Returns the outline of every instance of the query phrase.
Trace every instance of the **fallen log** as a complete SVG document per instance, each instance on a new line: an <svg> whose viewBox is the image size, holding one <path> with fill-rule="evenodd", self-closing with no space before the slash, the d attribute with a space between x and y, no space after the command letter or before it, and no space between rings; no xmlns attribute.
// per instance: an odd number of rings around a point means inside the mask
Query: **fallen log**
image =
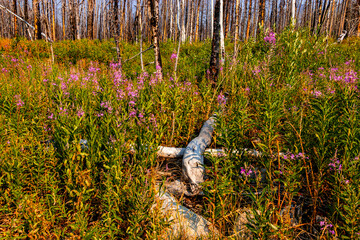
<svg viewBox="0 0 360 240"><path fill-rule="evenodd" d="M159 146L157 151L157 155L158 157L167 158L179 158L183 157L186 150L186 148L179 148L173 147ZM235 150L231 153L236 154L244 154L250 156L256 157L260 157L264 154L256 150L244 148L244 149L239 150ZM224 149L205 149L204 154L216 157L226 156L228 152ZM135 152L135 148L131 147L129 152L133 153Z"/></svg>
<svg viewBox="0 0 360 240"><path fill-rule="evenodd" d="M207 120L204 124L200 131L199 136L194 139L190 142L186 148L183 158L182 163L183 176L188 180L190 184L190 188L193 193L197 193L200 192L200 188L199 184L204 182L204 175L205 171L204 164L204 158L203 154L206 148L206 147L210 145L213 131L214 131L216 114L215 114Z"/></svg>
<svg viewBox="0 0 360 240"><path fill-rule="evenodd" d="M195 213L189 209L179 204L174 197L170 194L161 190L155 195L155 204L153 205L153 209L159 209L169 222L171 220L171 228L166 233L165 239L172 239L182 237L186 239L209 239L213 236L219 235L218 231L211 223L201 216Z"/></svg>

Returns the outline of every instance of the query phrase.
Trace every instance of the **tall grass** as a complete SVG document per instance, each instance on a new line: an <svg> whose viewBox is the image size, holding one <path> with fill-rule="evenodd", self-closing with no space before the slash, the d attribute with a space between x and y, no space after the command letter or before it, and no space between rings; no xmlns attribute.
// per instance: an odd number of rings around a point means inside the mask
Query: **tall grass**
<svg viewBox="0 0 360 240"><path fill-rule="evenodd" d="M30 42L20 39L0 41L0 135L0 207L1 237L35 238L128 239L161 238L169 225L159 213L152 208L156 182L163 181L156 172L160 166L154 149L160 145L183 147L197 134L202 124L214 111L218 111L220 89L229 93L226 109L219 117L212 147L223 147L227 154L217 157L208 157L207 172L208 178L204 185L204 196L197 199L201 204L200 213L213 223L222 233L222 238L234 236L234 226L241 209L249 209L248 229L256 239L283 238L358 238L360 233L359 152L358 74L359 68L359 42L356 38L339 45L323 37L309 37L305 31L293 31L289 29L276 37L276 42L269 42L265 32L255 41L240 44L237 62L232 62L231 43L227 41L228 60L221 72L217 89L212 89L205 77L210 50L210 43L183 44L179 57L178 80L173 79L175 43L167 42L162 45L164 80L159 80L152 65L146 66L146 72L142 73L139 58L129 61L120 66L115 61L116 52L112 41L63 41L54 44L55 63L51 63L48 42ZM124 61L138 52L138 44L121 43L121 52ZM263 153L260 159L235 152L244 148L255 148ZM145 63L153 62L150 50L144 54ZM290 210L297 208L297 214L290 214Z"/></svg>

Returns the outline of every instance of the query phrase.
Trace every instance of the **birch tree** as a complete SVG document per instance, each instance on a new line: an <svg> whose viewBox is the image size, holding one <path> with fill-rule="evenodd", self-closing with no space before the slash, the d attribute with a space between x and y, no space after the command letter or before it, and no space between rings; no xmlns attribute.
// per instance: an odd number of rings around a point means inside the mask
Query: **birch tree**
<svg viewBox="0 0 360 240"><path fill-rule="evenodd" d="M223 10L224 6L223 4L223 0L220 0L220 14L219 18L220 30L220 56L221 60L220 64L223 65L224 63L225 57L225 53L224 36L224 17Z"/></svg>

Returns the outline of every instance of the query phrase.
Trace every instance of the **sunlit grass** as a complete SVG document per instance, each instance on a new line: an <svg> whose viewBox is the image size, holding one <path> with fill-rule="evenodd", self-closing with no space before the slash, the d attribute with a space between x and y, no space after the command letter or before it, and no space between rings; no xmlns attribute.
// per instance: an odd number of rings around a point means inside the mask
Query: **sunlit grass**
<svg viewBox="0 0 360 240"><path fill-rule="evenodd" d="M112 41L67 41L54 43L55 64L51 62L50 43L0 39L0 190L0 237L58 238L126 238L130 239L159 238L167 224L156 211L150 211L159 177L156 173L159 163L154 150L158 145L184 147L197 135L202 124L223 102L222 93L229 92L225 110L218 118L212 147L223 147L227 154L218 158L210 157L207 166L208 179L204 184L204 195L201 199L201 214L216 226L224 236L231 236L240 209L249 208L257 218L248 226L255 238L266 239L271 237L288 238L319 236L357 238L360 230L359 116L359 41L354 38L339 46L321 37L308 37L305 32L288 30L276 37L276 43L264 41L264 35L256 41L240 44L237 62L232 62L231 43L227 41L227 60L220 74L218 88L213 89L205 77L210 50L210 42L183 45L179 56L178 79L174 80L174 60L171 56L177 48L177 43L167 42L162 45L164 79L160 81L154 73L154 65L146 65L146 72L142 73L139 58L129 61L120 66L115 63L116 52ZM302 206L302 218L294 225L282 212L288 206ZM121 43L122 60L128 59L139 51L138 44ZM254 148L264 153L260 159L233 153L244 148ZM251 178L249 173L263 170L264 180ZM153 62L152 50L144 54L144 63ZM129 150L135 146L135 154Z"/></svg>

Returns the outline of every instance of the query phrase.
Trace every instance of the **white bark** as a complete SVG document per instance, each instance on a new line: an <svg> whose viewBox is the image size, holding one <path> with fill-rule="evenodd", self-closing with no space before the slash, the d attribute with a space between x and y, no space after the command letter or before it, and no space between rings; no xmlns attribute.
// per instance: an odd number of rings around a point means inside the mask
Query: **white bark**
<svg viewBox="0 0 360 240"><path fill-rule="evenodd" d="M211 40L213 37L213 32L214 18L214 0L210 0L211 2Z"/></svg>
<svg viewBox="0 0 360 240"><path fill-rule="evenodd" d="M167 158L179 158L183 157L186 150L186 148L167 147L163 146L159 146L157 151L157 155L158 157ZM239 150L235 150L231 153L236 154L246 154L244 155L255 157L260 157L264 154L256 150L244 148L244 149ZM223 149L206 149L203 154L207 154L214 157L225 156L226 156L226 151ZM133 153L135 152L135 148L131 147L130 152ZM280 157L281 156L285 155L282 153L280 153Z"/></svg>
<svg viewBox="0 0 360 240"><path fill-rule="evenodd" d="M296 0L292 0L292 12L291 23L294 28L295 28L296 21L295 17L296 9Z"/></svg>
<svg viewBox="0 0 360 240"><path fill-rule="evenodd" d="M186 41L185 24L185 0L181 0L181 17L182 15L181 22L181 42L185 42ZM180 10L179 13L180 15Z"/></svg>
<svg viewBox="0 0 360 240"><path fill-rule="evenodd" d="M144 69L143 59L142 50L142 15L141 0L137 0L137 4L138 18L139 29L140 47L140 56L141 66L142 72L146 71Z"/></svg>
<svg viewBox="0 0 360 240"><path fill-rule="evenodd" d="M170 4L169 9L170 7L170 17L169 21L170 19L169 28L169 34L170 38L172 38L173 28L173 0L172 0L168 3Z"/></svg>
<svg viewBox="0 0 360 240"><path fill-rule="evenodd" d="M197 192L199 189L199 184L204 181L204 174L205 170L203 166L204 160L203 154L207 146L210 145L213 131L214 131L215 121L215 116L212 116L206 121L201 129L199 136L194 139L190 142L186 148L183 158L183 162L182 167L184 177L189 180L191 189L193 192Z"/></svg>
<svg viewBox="0 0 360 240"><path fill-rule="evenodd" d="M223 13L223 0L220 0L220 64L223 65L224 63L225 54L224 37L224 31L223 24L224 20Z"/></svg>

